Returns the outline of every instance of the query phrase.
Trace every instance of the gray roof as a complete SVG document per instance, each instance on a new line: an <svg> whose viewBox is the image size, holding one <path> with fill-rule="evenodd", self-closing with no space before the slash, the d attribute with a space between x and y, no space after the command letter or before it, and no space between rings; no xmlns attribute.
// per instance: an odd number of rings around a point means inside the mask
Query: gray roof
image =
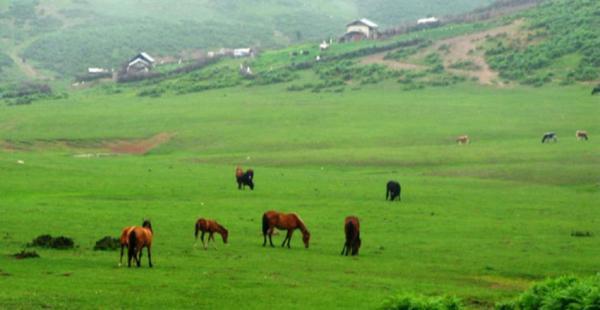
<svg viewBox="0 0 600 310"><path fill-rule="evenodd" d="M378 25L370 20L365 18L360 18L362 19L356 20L346 25L349 26L357 24L362 24L367 26L371 28L378 28Z"/></svg>

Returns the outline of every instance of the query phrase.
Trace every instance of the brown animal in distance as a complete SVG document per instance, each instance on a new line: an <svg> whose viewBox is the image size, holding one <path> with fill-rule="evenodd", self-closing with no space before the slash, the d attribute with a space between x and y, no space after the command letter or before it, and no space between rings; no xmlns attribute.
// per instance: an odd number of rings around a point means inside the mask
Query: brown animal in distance
<svg viewBox="0 0 600 310"><path fill-rule="evenodd" d="M346 238L341 254L347 256L351 252L352 256L358 255L359 249L361 245L360 232L360 226L359 219L354 216L349 216L345 218L344 225L345 238Z"/></svg>
<svg viewBox="0 0 600 310"><path fill-rule="evenodd" d="M208 242L213 241L213 247L215 242L214 237L215 232L220 234L223 240L223 244L227 244L228 238L228 230L224 228L224 227L213 220L209 220L201 218L196 221L195 227L195 238L197 242L199 232L201 232L201 240L205 250L208 246ZM205 233L209 233L206 243L204 239Z"/></svg>
<svg viewBox="0 0 600 310"><path fill-rule="evenodd" d="M582 140L588 140L588 135L587 131L583 130L577 130L575 135L577 140L579 141Z"/></svg>
<svg viewBox="0 0 600 310"><path fill-rule="evenodd" d="M470 140L468 135L463 135L458 137L457 136L456 143L460 145L465 144L469 144L470 142Z"/></svg>

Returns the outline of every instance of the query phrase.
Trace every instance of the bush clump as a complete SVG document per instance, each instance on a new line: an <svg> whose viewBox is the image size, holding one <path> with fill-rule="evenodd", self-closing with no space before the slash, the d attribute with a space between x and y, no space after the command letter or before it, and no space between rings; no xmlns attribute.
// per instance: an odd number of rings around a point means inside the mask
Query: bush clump
<svg viewBox="0 0 600 310"><path fill-rule="evenodd" d="M56 249L69 249L74 248L74 240L68 237L60 236L55 238L50 235L46 234L47 235L41 235L36 238L32 240L33 241L27 245L33 247L51 248Z"/></svg>
<svg viewBox="0 0 600 310"><path fill-rule="evenodd" d="M465 309L459 298L448 296L429 297L427 296L405 294L389 298L385 301L381 309L386 310L454 310Z"/></svg>
<svg viewBox="0 0 600 310"><path fill-rule="evenodd" d="M22 251L13 255L16 259L36 258L38 258L40 257L38 253L35 251L30 251L22 250Z"/></svg>
<svg viewBox="0 0 600 310"><path fill-rule="evenodd" d="M120 240L117 238L112 237L108 236L105 236L105 237L97 241L94 247L94 251L95 250L109 251L118 249L120 246Z"/></svg>
<svg viewBox="0 0 600 310"><path fill-rule="evenodd" d="M590 277L581 279L573 276L565 276L553 279L549 279L535 285L523 293L515 300L496 304L496 309L501 310L552 309L600 309L600 275Z"/></svg>

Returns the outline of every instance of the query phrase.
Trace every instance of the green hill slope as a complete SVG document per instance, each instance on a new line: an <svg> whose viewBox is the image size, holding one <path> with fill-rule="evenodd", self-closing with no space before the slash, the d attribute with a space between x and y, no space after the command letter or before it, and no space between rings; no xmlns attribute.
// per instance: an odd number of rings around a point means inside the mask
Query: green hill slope
<svg viewBox="0 0 600 310"><path fill-rule="evenodd" d="M194 49L245 46L250 45L266 47L282 46L291 43L325 38L339 35L347 22L355 18L368 17L384 27L391 26L431 14L438 15L462 12L488 4L492 0L461 0L450 3L431 0L416 2L412 1L372 0L368 1L346 0L323 1L271 0L267 1L249 0L227 0L223 1L205 0L186 0L173 3L144 0L136 1L103 0L99 1L73 0L58 1L40 0L1 0L0 5L0 39L3 43L2 49L17 49L17 53L35 62L38 68L51 70L62 75L71 75L79 72L89 66L116 66L141 49L156 55L174 54L185 49Z"/></svg>

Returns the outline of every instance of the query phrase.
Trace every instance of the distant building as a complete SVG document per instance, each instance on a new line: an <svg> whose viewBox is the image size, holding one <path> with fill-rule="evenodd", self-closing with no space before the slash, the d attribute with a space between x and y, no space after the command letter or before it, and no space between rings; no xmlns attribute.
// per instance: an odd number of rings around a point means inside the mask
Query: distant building
<svg viewBox="0 0 600 310"><path fill-rule="evenodd" d="M155 59L146 53L142 52L137 55L130 60L127 66L127 72L133 71L134 72L142 72L142 71L146 72L150 70L154 65L155 61Z"/></svg>
<svg viewBox="0 0 600 310"><path fill-rule="evenodd" d="M254 50L251 48L238 48L233 50L233 56L237 58L244 57L253 57L254 55Z"/></svg>
<svg viewBox="0 0 600 310"><path fill-rule="evenodd" d="M439 19L438 19L434 17L429 17L427 18L418 19L417 21L417 25L437 25L440 23Z"/></svg>
<svg viewBox="0 0 600 310"><path fill-rule="evenodd" d="M92 67L88 68L88 74L97 74L108 73L109 71L108 69L100 68L99 68Z"/></svg>
<svg viewBox="0 0 600 310"><path fill-rule="evenodd" d="M379 26L373 22L365 18L361 18L363 19L356 20L346 25L346 34L339 41L346 42L358 41L366 39L377 39L379 35L378 30Z"/></svg>

